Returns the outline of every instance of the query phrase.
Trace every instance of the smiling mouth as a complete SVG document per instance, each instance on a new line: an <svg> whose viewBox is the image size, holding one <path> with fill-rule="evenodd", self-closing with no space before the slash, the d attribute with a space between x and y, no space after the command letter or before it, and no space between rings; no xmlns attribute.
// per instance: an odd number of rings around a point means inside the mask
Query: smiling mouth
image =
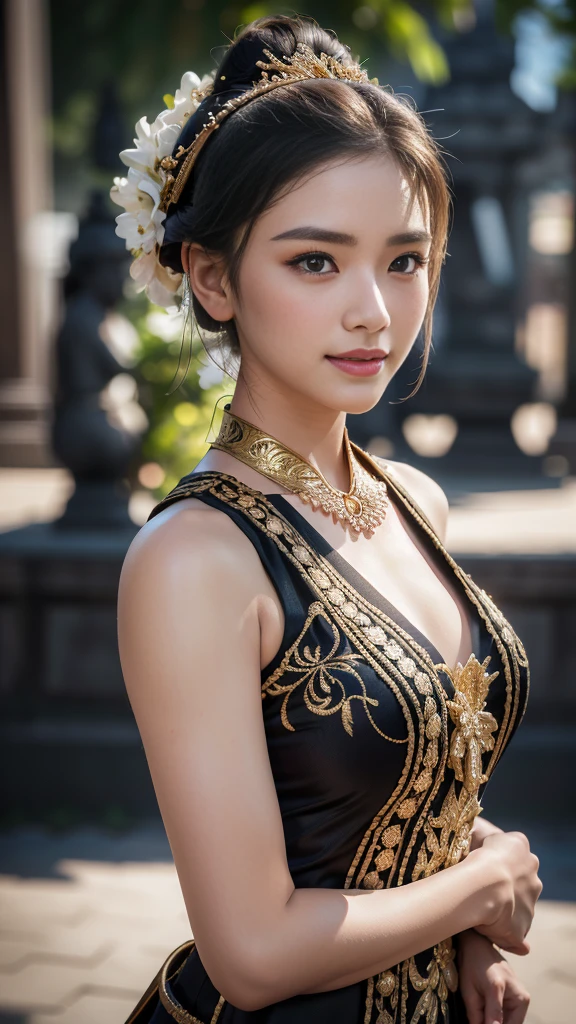
<svg viewBox="0 0 576 1024"><path fill-rule="evenodd" d="M388 354L387 352L381 349L374 348L372 349L359 349L351 350L339 354L327 356L330 359L349 359L361 361L380 360L384 359Z"/></svg>
<svg viewBox="0 0 576 1024"><path fill-rule="evenodd" d="M378 349L371 350L355 350L347 352L337 356L326 356L326 359L336 368L351 375L358 376L371 376L377 374L383 366L388 353Z"/></svg>

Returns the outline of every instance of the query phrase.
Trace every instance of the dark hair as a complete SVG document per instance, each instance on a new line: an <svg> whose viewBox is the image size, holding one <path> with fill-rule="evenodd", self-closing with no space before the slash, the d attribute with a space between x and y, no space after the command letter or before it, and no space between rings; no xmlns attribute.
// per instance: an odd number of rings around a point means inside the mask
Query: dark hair
<svg viewBox="0 0 576 1024"><path fill-rule="evenodd" d="M431 343L433 309L438 291L441 267L445 259L451 202L441 152L410 97L394 94L390 87L367 82L351 82L327 78L295 82L253 100L227 117L201 152L177 205L170 207L165 222L165 234L159 257L162 265L182 273L181 242L197 242L212 254L223 257L232 290L237 290L241 259L256 220L295 183L310 171L337 158L381 153L391 156L402 169L413 194L428 214L433 238L428 266L430 294L424 321L424 353L419 385L425 369ZM216 73L214 91L202 104L207 112L219 92L252 84L262 74L255 61L264 58L264 47L280 57L293 55L299 42L307 44L316 54L326 53L345 65L353 62L350 50L332 33L305 19L271 15L252 22L234 39ZM200 328L219 334L232 352L238 352L238 338L233 321L223 325L214 321L192 294L193 311Z"/></svg>

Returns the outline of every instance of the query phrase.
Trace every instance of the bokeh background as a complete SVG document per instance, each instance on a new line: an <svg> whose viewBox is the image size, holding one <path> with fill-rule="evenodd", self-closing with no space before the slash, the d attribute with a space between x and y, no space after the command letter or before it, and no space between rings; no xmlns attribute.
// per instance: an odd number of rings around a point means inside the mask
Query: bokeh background
<svg viewBox="0 0 576 1024"><path fill-rule="evenodd" d="M124 170L117 153L131 144L134 123L145 113L151 121L173 95L184 71L210 72L239 27L266 13L301 13L333 28L380 81L411 97L446 151L454 202L454 223L434 322L434 351L423 388L406 401L418 371L419 345L377 409L348 423L353 438L376 454L412 462L444 485L452 505L448 547L503 608L525 642L532 665L532 692L526 719L485 794L485 814L504 828L524 829L541 859L544 890L533 927L532 953L514 963L534 994L528 1024L573 1024L576 998L576 902L574 766L576 723L576 261L574 222L576 123L576 8L573 0L345 0L303 3L297 8L205 0L0 0L0 135L4 143L0 171L0 752L2 787L0 837L0 1024L121 1024L169 951L189 936L189 928L135 723L124 691L116 647L116 593L123 554L156 500L196 464L218 427L219 403L234 385L220 375L175 311L160 310L135 291L123 242L115 234L109 186Z"/></svg>

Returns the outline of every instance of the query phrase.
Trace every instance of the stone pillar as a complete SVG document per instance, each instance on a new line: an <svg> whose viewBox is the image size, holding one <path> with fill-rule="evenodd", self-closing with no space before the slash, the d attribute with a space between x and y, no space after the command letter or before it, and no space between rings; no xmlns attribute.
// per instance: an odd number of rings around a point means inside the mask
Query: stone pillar
<svg viewBox="0 0 576 1024"><path fill-rule="evenodd" d="M549 446L549 454L566 461L565 469L572 475L576 475L576 202L574 206L572 248L569 257L569 272L566 375L566 390L564 399L558 411L559 415L557 431ZM573 93L568 93L561 96L559 111L560 130L570 146L571 158L572 182L576 181L576 98Z"/></svg>
<svg viewBox="0 0 576 1024"><path fill-rule="evenodd" d="M48 356L54 309L52 285L44 267L41 253L43 216L51 205L49 154L46 135L49 90L44 0L0 0L0 133L4 146L4 157L0 163L0 307L2 311L2 330L0 336L0 465L39 466L50 464L48 418L50 406Z"/></svg>
<svg viewBox="0 0 576 1024"><path fill-rule="evenodd" d="M444 87L430 89L421 104L433 135L455 159L447 158L454 197L454 223L449 242L442 286L446 323L445 341L437 355L432 357L424 388L410 404L412 410L429 414L448 413L456 419L459 428L456 441L446 456L433 460L435 473L475 475L522 474L540 470L540 460L525 456L516 445L509 424L516 407L532 400L536 375L518 356L515 349L515 323L517 311L518 255L527 240L514 240L514 227L519 198L516 168L541 145L539 137L542 119L511 91L509 80L514 61L513 40L496 34L491 0L476 0L477 27L446 44L453 79Z"/></svg>

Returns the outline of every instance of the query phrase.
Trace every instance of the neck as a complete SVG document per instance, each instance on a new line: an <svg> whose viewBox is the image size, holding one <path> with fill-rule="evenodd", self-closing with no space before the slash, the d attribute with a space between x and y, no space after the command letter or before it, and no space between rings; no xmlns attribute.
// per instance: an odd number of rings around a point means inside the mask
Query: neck
<svg viewBox="0 0 576 1024"><path fill-rule="evenodd" d="M230 412L241 417L293 450L319 470L331 485L346 492L351 484L344 446L345 413L311 405L304 400L288 401L284 396L275 394L272 401L262 401L260 397L252 404L248 391L239 378L231 405Z"/></svg>

